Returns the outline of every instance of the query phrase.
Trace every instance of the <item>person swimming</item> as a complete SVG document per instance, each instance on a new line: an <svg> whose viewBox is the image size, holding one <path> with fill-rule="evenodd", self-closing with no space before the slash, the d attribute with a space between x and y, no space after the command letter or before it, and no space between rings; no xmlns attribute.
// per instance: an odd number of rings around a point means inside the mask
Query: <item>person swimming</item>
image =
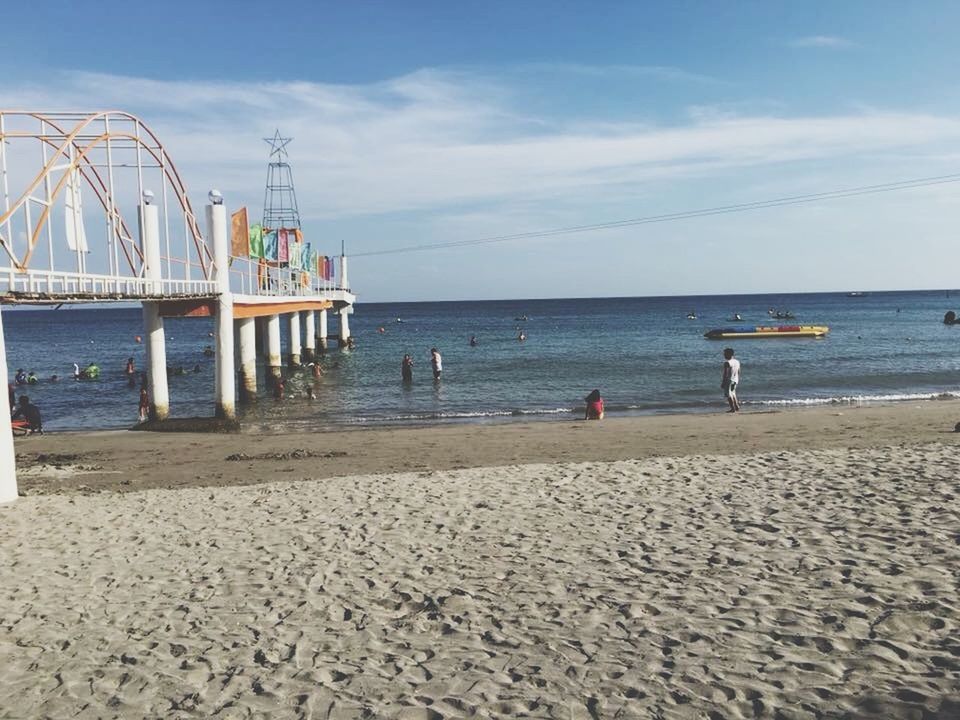
<svg viewBox="0 0 960 720"><path fill-rule="evenodd" d="M31 370L27 376L26 383L30 385L35 385L39 383L39 379L35 372Z"/></svg>

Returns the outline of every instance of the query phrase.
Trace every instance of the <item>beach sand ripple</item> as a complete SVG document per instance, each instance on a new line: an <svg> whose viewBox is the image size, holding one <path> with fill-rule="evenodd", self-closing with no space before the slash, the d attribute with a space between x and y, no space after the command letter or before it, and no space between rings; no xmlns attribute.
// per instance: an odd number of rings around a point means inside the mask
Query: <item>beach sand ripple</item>
<svg viewBox="0 0 960 720"><path fill-rule="evenodd" d="M808 451L518 466L278 482L252 486L30 496L0 510L0 663L5 677L1 717L374 718L538 717L543 718L960 718L960 638L958 606L960 456L946 444L915 447Z"/></svg>

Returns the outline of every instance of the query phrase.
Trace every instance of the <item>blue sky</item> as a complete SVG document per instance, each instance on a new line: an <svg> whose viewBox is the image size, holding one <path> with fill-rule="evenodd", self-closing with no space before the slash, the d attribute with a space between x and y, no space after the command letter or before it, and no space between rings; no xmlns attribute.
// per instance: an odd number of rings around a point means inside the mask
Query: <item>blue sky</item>
<svg viewBox="0 0 960 720"><path fill-rule="evenodd" d="M359 253L667 213L960 171L960 87L955 79L960 4L954 3L555 2L418 2L284 3L278 12L252 2L54 3L5 6L1 61L0 106L39 109L118 107L138 114L159 134L199 204L210 186L222 189L229 206L261 210L267 149L261 140L278 128L295 139L289 148L307 235L325 251ZM726 216L465 248L353 258L351 282L364 300L403 300L955 287L960 245L955 239L960 207L960 184Z"/></svg>

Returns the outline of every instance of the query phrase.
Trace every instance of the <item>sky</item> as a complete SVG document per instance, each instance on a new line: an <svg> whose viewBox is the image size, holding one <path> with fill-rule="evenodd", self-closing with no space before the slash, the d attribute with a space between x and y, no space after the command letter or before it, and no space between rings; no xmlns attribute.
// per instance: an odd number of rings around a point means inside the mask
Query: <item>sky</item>
<svg viewBox="0 0 960 720"><path fill-rule="evenodd" d="M960 61L953 31L960 25L960 4L953 2L576 2L569 0L510 2L285 2L274 9L261 2L102 2L5 3L0 40L0 107L27 109L122 109L140 116L159 136L198 206L212 186L220 189L230 210L246 205L253 218L261 214L269 148L262 140L277 130L293 139L288 148L306 237L326 255L348 250L351 285L362 301L440 300L942 288L958 286L960 183L672 222L408 252L387 251L624 220L960 172Z"/></svg>

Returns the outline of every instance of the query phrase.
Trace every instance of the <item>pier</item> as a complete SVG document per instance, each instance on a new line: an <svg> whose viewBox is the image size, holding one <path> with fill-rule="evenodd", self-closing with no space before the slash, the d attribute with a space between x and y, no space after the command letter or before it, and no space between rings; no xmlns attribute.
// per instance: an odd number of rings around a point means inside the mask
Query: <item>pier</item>
<svg viewBox="0 0 960 720"><path fill-rule="evenodd" d="M119 111L54 113L0 110L0 305L51 305L82 303L137 302L142 303L150 418L161 423L170 416L164 325L167 317L212 317L215 323L215 413L218 418L235 419L237 399L252 402L257 397L256 348L262 347L270 376L279 377L285 363L295 366L310 360L329 343L328 315L338 316L337 344L344 345L350 341L349 318L356 300L349 284L347 255L319 256L317 244L291 229L285 253L269 259L257 244L243 208L229 214L226 199L215 189L208 193L201 224L178 171L157 137L138 117ZM0 504L18 497L8 393L0 397ZM9 380L0 312L0 375ZM280 323L287 323L290 342L285 354L280 342Z"/></svg>

